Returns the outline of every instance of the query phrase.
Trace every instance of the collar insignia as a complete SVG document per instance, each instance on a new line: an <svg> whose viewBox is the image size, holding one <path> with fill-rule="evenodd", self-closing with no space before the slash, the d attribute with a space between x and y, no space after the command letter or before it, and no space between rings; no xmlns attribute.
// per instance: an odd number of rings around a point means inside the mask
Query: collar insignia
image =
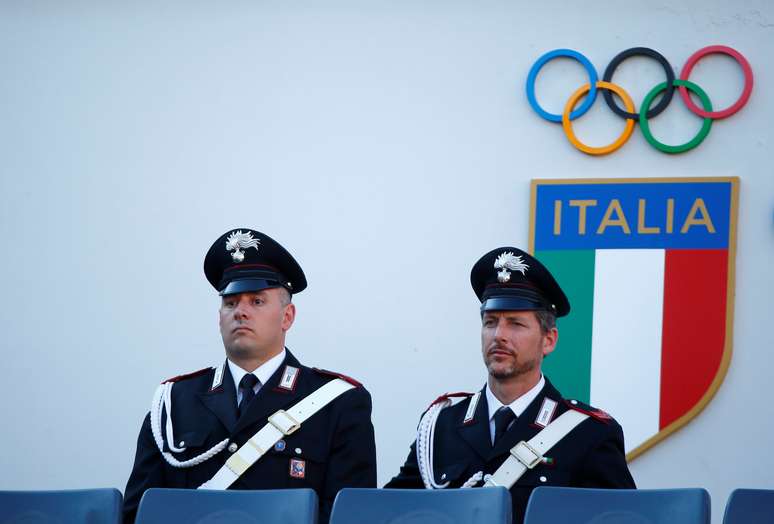
<svg viewBox="0 0 774 524"><path fill-rule="evenodd" d="M529 266L523 262L522 257L515 255L511 252L504 252L498 256L494 263L494 269L501 269L497 273L497 278L500 283L507 283L510 279L511 274L509 270L521 272L524 275Z"/></svg>
<svg viewBox="0 0 774 524"><path fill-rule="evenodd" d="M213 391L221 386L223 382L224 374L226 363L224 360L216 370L213 379L212 385L210 391Z"/></svg>
<svg viewBox="0 0 774 524"><path fill-rule="evenodd" d="M293 366L286 365L282 373L281 379L279 385L280 388L290 391L294 390L297 377L300 369Z"/></svg>
<svg viewBox="0 0 774 524"><path fill-rule="evenodd" d="M468 425L474 420L476 408L479 401L481 395L481 391L478 391L471 399L470 403L464 417L463 424Z"/></svg>
<svg viewBox="0 0 774 524"><path fill-rule="evenodd" d="M244 259L244 251L251 247L257 250L260 242L259 238L253 238L252 233L248 231L244 233L240 230L231 233L226 241L226 251L234 251L231 255L233 260L238 263L242 262Z"/></svg>

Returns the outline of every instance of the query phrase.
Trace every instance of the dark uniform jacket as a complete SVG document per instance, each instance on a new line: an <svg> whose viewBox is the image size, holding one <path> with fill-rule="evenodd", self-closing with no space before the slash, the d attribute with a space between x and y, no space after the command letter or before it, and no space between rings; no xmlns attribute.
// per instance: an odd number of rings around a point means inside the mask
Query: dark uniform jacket
<svg viewBox="0 0 774 524"><path fill-rule="evenodd" d="M543 428L535 423L545 396L559 403L552 420L571 408L592 414L545 454L546 460L524 474L511 489L514 523L522 523L530 492L537 486L557 486L615 488L636 488L626 463L622 428L617 422L602 412L580 403L570 404L547 380L544 388L494 447L491 443L488 408L485 391L483 389L473 419L467 424L463 423L471 398L466 399L443 410L437 421L433 446L434 478L437 483L450 482L449 488L457 488L478 471L492 475L509 455L509 450L522 440L528 441ZM390 488L424 488L419 472L414 441L407 459L400 471L385 487Z"/></svg>
<svg viewBox="0 0 774 524"><path fill-rule="evenodd" d="M376 487L376 465L374 432L371 420L371 396L363 387L359 386L342 394L304 422L296 432L283 438L284 445L274 446L228 489L313 488L319 497L321 523L327 523L335 495L342 487ZM215 369L211 368L182 378L174 384L171 395L174 437L177 443L184 440L186 451L173 454L180 461L192 458L227 438L240 447L266 424L269 416L280 409L288 409L336 376L305 367L288 351L283 363L256 395L241 418L237 418L236 389L227 365L222 385L212 390ZM149 414L145 419L139 435L134 466L125 491L124 523L133 523L140 499L145 490L152 487L183 488L196 488L215 475L231 454L228 447L207 461L190 468L177 468L167 464L153 439ZM278 387L285 365L300 368L292 391ZM304 460L303 479L297 467L291 476L290 459ZM166 434L164 440L165 451L169 451ZM162 421L162 432L165 425L165 417Z"/></svg>

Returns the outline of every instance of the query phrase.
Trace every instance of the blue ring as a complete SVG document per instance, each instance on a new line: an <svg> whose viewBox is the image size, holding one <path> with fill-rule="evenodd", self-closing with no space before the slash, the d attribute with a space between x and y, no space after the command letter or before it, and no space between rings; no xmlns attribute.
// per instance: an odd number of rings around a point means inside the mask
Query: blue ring
<svg viewBox="0 0 774 524"><path fill-rule="evenodd" d="M529 72L526 84L526 92L528 100L531 106L540 116L549 121L558 123L562 121L562 115L549 113L540 107L535 97L535 84L536 78L541 68L549 61L558 57L565 57L572 58L580 62L587 71L590 81L590 89L583 104L577 109L570 113L569 120L574 120L587 112L594 103L597 93L597 86L598 76L594 67L591 63L585 56L578 52L570 49L555 49L543 55L534 63Z"/></svg>

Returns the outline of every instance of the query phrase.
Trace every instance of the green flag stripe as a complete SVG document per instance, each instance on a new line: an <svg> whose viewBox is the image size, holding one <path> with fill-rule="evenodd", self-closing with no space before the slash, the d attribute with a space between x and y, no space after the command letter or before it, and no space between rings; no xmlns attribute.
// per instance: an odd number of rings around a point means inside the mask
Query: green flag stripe
<svg viewBox="0 0 774 524"><path fill-rule="evenodd" d="M589 403L590 397L592 331L594 286L595 250L547 250L535 252L535 256L546 265L566 294L571 305L571 311L569 315L558 320L560 337L556 349L544 360L543 367L545 373L564 396Z"/></svg>

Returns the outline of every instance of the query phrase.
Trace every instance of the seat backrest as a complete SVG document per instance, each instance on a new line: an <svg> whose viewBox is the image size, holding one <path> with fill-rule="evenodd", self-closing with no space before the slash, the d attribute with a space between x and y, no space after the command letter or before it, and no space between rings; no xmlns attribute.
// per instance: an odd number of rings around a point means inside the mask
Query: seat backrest
<svg viewBox="0 0 774 524"><path fill-rule="evenodd" d="M503 487L480 489L428 490L350 488L341 489L333 504L330 524L360 524L364 523L399 524L511 524L511 500L508 491Z"/></svg>
<svg viewBox="0 0 774 524"><path fill-rule="evenodd" d="M112 488L96 489L45 491L0 491L0 524L120 524L121 518L122 494L116 489Z"/></svg>
<svg viewBox="0 0 774 524"><path fill-rule="evenodd" d="M701 488L662 489L654 490L604 489L569 488L561 487L538 487L531 494L526 510L524 524L555 524L559 522L571 522L575 524L710 524L710 498L708 492Z"/></svg>
<svg viewBox="0 0 774 524"><path fill-rule="evenodd" d="M774 522L774 490L762 489L735 489L730 495L726 505L723 524L769 524Z"/></svg>
<svg viewBox="0 0 774 524"><path fill-rule="evenodd" d="M245 490L203 490L151 488L144 493L139 505L135 524L168 524L172 522L179 524L316 524L318 519L318 499L316 493L311 489Z"/></svg>

